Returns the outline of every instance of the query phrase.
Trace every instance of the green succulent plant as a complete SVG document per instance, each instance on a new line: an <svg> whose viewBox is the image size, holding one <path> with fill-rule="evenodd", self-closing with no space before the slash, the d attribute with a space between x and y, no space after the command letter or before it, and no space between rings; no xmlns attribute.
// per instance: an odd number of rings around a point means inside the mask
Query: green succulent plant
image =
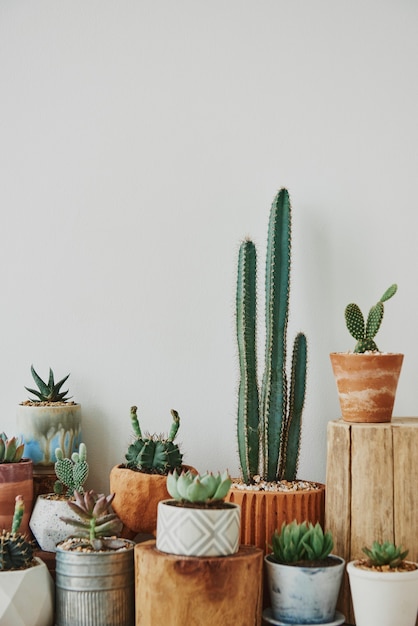
<svg viewBox="0 0 418 626"><path fill-rule="evenodd" d="M13 437L9 439L4 432L0 434L0 463L15 463L19 462L22 458L24 449L24 445L18 437Z"/></svg>
<svg viewBox="0 0 418 626"><path fill-rule="evenodd" d="M384 303L396 294L397 288L397 284L392 284L385 292L378 302L370 308L366 321L358 305L354 303L348 304L345 310L345 317L347 329L355 340L358 340L353 351L357 353L363 353L367 351L379 351L374 339L381 325L384 314Z"/></svg>
<svg viewBox="0 0 418 626"><path fill-rule="evenodd" d="M125 457L127 461L127 467L131 469L137 469L141 471L147 471L166 475L169 472L181 467L182 463L182 456L178 446L173 442L176 436L180 425L180 418L178 414L175 410L171 410L173 421L170 431L167 438L161 435L149 435L143 436L139 423L137 412L137 406L132 406L130 412L131 422L135 437L134 441L129 447Z"/></svg>
<svg viewBox="0 0 418 626"><path fill-rule="evenodd" d="M296 479L300 445L301 422L305 396L307 360L307 342L304 333L298 333L294 340L289 381L286 361L290 282L291 222L291 209L288 191L282 188L275 198L271 207L268 231L266 264L265 301L266 335L264 372L260 392L257 376L256 317L256 249L252 240L246 240L241 244L239 252L236 298L236 321L240 374L240 381L238 397L237 435L241 472L245 483L250 484L256 474L269 481Z"/></svg>
<svg viewBox="0 0 418 626"><path fill-rule="evenodd" d="M108 495L98 494L92 490L88 490L84 494L74 491L74 500L69 500L68 505L78 518L77 520L64 516L59 519L72 526L75 530L71 537L86 538L88 544L92 546L94 550L99 550L104 547L113 549L117 549L124 545L123 540L116 539L111 536L120 534L123 525L121 521L111 509L111 505L114 498L115 494Z"/></svg>
<svg viewBox="0 0 418 626"><path fill-rule="evenodd" d="M61 387L68 378L69 374L59 381L60 382L55 383L53 371L50 367L49 372L49 376L48 383L44 382L37 373L32 364L31 368L31 372L34 380L38 388L38 390L25 387L25 389L36 396L36 399L31 399L31 402L48 402L52 403L59 402L66 402L71 399L67 396L69 390L61 391Z"/></svg>
<svg viewBox="0 0 418 626"><path fill-rule="evenodd" d="M217 503L225 498L233 481L227 471L215 474L208 472L201 474L193 474L190 470L179 473L175 470L167 475L167 489L172 498L178 501L203 504Z"/></svg>
<svg viewBox="0 0 418 626"><path fill-rule="evenodd" d="M371 548L363 547L362 550L368 558L371 565L374 566L381 566L386 565L392 568L398 567L405 559L409 551L407 550L403 550L402 546L396 546L395 544L388 541L381 543L374 541Z"/></svg>
<svg viewBox="0 0 418 626"><path fill-rule="evenodd" d="M89 469L87 461L87 451L85 443L80 443L79 451L72 454L70 458L65 458L61 448L56 448L55 452L56 460L54 468L57 478L54 488L55 493L60 494L66 489L66 496L71 497L75 491L83 494L83 485L88 477Z"/></svg>
<svg viewBox="0 0 418 626"><path fill-rule="evenodd" d="M278 563L287 564L294 564L303 561L321 561L327 559L333 548L333 542L332 533L328 530L325 534L319 523L314 524L305 522L299 523L295 520L290 523L283 523L280 532L276 529L273 534L272 539L272 547L274 558Z"/></svg>
<svg viewBox="0 0 418 626"><path fill-rule="evenodd" d="M33 542L29 541L24 534L18 533L24 513L24 503L22 495L18 495L15 500L15 507L11 531L3 529L0 535L0 571L7 570L16 570L25 569L31 566L34 554L34 547Z"/></svg>

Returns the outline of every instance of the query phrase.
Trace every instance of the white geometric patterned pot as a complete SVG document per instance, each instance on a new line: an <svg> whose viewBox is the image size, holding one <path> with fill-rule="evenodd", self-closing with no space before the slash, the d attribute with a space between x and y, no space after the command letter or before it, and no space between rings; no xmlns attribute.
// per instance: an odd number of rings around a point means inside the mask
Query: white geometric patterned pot
<svg viewBox="0 0 418 626"><path fill-rule="evenodd" d="M174 500L163 500L158 505L156 543L156 549L166 553L184 556L214 557L235 554L239 548L240 524L240 506L233 503L223 503L222 508L199 508L186 506Z"/></svg>

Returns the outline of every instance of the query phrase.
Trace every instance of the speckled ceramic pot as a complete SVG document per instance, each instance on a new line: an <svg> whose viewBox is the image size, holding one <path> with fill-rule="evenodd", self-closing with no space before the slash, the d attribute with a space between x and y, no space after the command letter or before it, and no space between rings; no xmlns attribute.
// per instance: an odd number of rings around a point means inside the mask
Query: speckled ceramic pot
<svg viewBox="0 0 418 626"><path fill-rule="evenodd" d="M29 525L32 532L41 549L46 552L56 552L56 544L65 539L74 532L74 529L59 518L65 516L76 520L77 516L68 505L68 499L48 499L55 494L44 494L38 496L35 503Z"/></svg>

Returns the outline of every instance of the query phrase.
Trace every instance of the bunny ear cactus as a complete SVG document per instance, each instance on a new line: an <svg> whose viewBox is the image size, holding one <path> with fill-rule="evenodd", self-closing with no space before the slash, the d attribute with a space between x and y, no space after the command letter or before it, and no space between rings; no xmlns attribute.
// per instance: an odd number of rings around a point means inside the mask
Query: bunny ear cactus
<svg viewBox="0 0 418 626"><path fill-rule="evenodd" d="M136 439L129 447L125 457L127 461L127 468L134 469L162 474L166 473L182 466L182 456L178 446L173 442L176 436L180 425L180 417L176 410L171 411L173 420L170 431L167 438L155 435L143 436L137 415L137 406L131 407L131 422Z"/></svg>
<svg viewBox="0 0 418 626"><path fill-rule="evenodd" d="M397 288L397 284L392 284L385 292L378 302L370 308L366 322L358 305L354 303L348 304L345 310L345 318L347 327L350 333L357 341L354 352L359 353L363 353L367 351L379 351L374 339L382 323L384 312L384 303L396 294Z"/></svg>
<svg viewBox="0 0 418 626"><path fill-rule="evenodd" d="M72 497L75 491L83 493L83 485L87 478L89 471L89 467L86 460L87 452L85 444L81 443L79 447L79 452L74 452L70 458L65 458L61 447L55 450L56 461L55 466L55 472L58 480L54 487L55 493L61 493L63 484L67 489L67 496Z"/></svg>
<svg viewBox="0 0 418 626"><path fill-rule="evenodd" d="M291 206L287 189L281 189L272 204L269 221L266 266L265 302L266 330L265 364L260 397L257 379L256 316L256 250L252 240L242 242L239 253L236 304L237 335L240 369L237 429L240 463L244 482L251 483L254 475L261 473L267 481L296 479L300 440L302 410L304 405L306 382L307 348L306 336L301 332L295 338L289 383L286 369L288 316L289 312L291 233ZM260 473L260 451L263 465Z"/></svg>

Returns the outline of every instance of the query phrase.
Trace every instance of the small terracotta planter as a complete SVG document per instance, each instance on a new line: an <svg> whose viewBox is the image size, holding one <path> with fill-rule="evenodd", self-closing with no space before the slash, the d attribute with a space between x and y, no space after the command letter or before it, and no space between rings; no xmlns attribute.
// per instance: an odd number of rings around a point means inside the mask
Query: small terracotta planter
<svg viewBox="0 0 418 626"><path fill-rule="evenodd" d="M16 495L22 495L25 503L25 510L20 528L22 533L28 532L29 526L29 519L32 511L33 495L33 464L31 459L23 459L16 463L0 463L0 529L10 529L13 517Z"/></svg>
<svg viewBox="0 0 418 626"><path fill-rule="evenodd" d="M258 491L246 489L231 488L225 500L241 505L241 536L240 543L246 545L254 545L263 550L265 555L270 552L271 537L275 529L280 529L283 522L289 523L295 519L299 522L309 521L315 524L319 522L323 527L325 514L325 485L316 482L317 489L281 492L277 491Z"/></svg>
<svg viewBox="0 0 418 626"><path fill-rule="evenodd" d="M134 533L155 534L157 523L157 508L159 502L170 498L166 485L166 475L151 474L129 469L120 464L112 468L110 475L110 492L115 494L112 507L127 529ZM193 469L188 466L184 466L185 469Z"/></svg>
<svg viewBox="0 0 418 626"><path fill-rule="evenodd" d="M358 423L378 423L391 421L397 386L403 360L403 354L375 352L377 353L331 353L330 357L338 390L343 421Z"/></svg>

